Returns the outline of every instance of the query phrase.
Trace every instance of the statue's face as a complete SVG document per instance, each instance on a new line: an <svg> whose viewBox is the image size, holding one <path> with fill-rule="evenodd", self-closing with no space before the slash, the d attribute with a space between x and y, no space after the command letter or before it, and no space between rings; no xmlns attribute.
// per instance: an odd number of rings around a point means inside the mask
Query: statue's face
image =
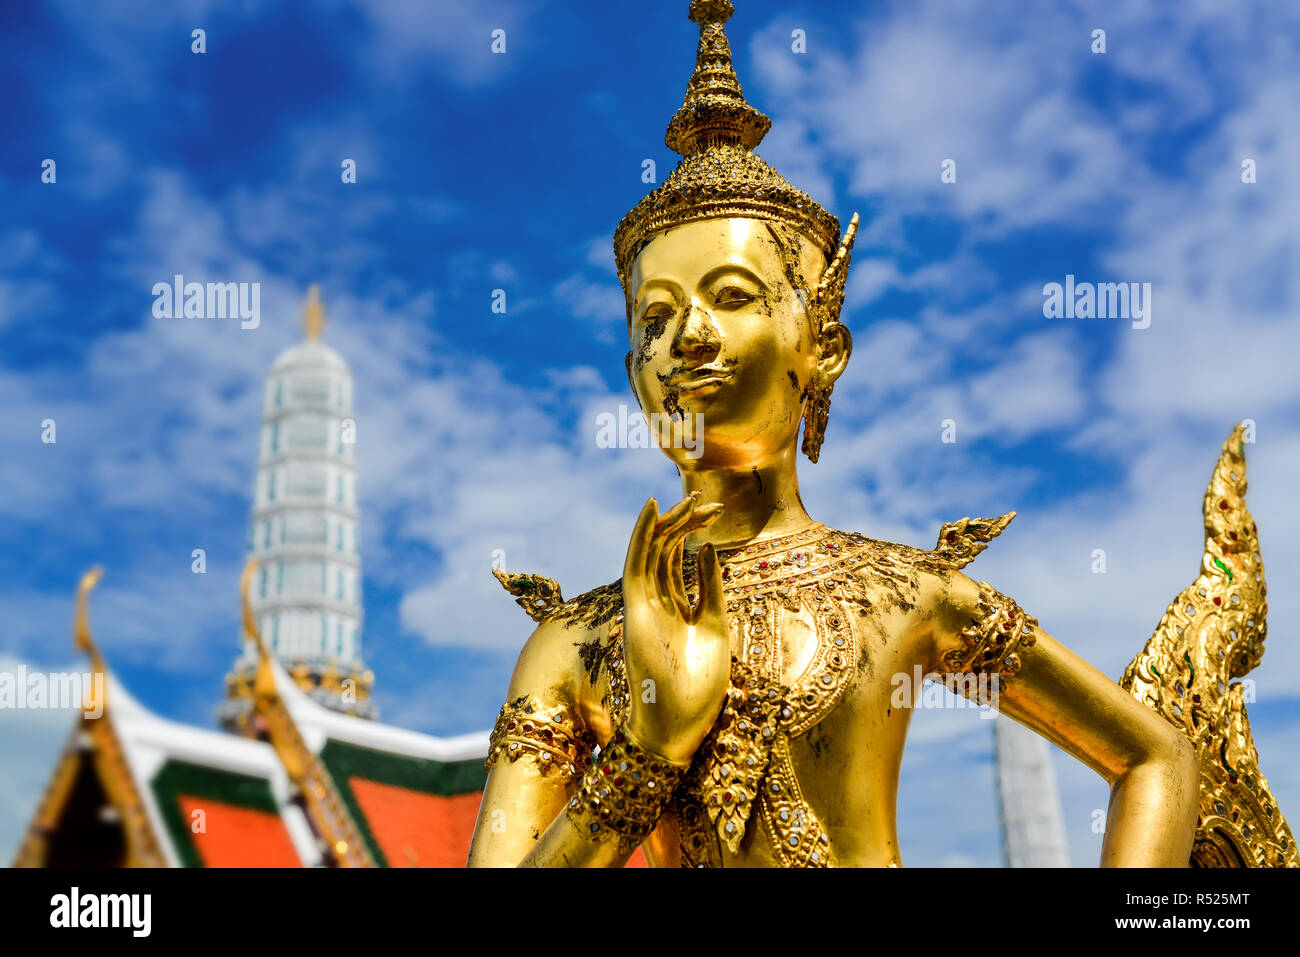
<svg viewBox="0 0 1300 957"><path fill-rule="evenodd" d="M665 443L665 452L679 464L743 467L794 445L810 384L830 385L847 364L849 343L833 334L816 343L803 301L787 277L780 245L762 220L738 218L707 220L675 227L654 238L635 258L629 280L633 298L629 326L628 377L645 414L682 415L687 430L702 425L702 448L693 454L689 441ZM826 259L812 243L802 242L796 251L802 277L814 288Z"/></svg>

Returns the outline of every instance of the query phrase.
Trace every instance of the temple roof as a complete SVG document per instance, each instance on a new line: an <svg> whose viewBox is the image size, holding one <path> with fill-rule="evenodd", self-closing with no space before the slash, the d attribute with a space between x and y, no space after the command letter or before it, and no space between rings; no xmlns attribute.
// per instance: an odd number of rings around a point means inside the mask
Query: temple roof
<svg viewBox="0 0 1300 957"><path fill-rule="evenodd" d="M274 676L276 694L290 715L304 745L328 775L335 792L364 841L372 862L379 866L410 867L461 867L465 863L486 777L484 766L489 734L485 731L451 738L440 738L333 711L316 702L301 690L274 657L268 661Z"/></svg>
<svg viewBox="0 0 1300 957"><path fill-rule="evenodd" d="M15 861L16 866L358 866L464 866L486 776L487 732L444 739L339 713L314 702L263 647L254 721L248 738L186 725L157 716L135 699L111 671L90 634L85 600L98 578L97 570L86 576L78 593L77 640L106 678L102 716L79 716Z"/></svg>
<svg viewBox="0 0 1300 957"><path fill-rule="evenodd" d="M276 683L276 691L284 702L309 748L317 753L328 739L378 751L402 755L419 760L443 763L471 760L483 761L487 753L489 732L484 731L448 738L438 737L340 713L320 704L301 690L278 661L273 659L272 666Z"/></svg>
<svg viewBox="0 0 1300 957"><path fill-rule="evenodd" d="M111 673L106 678L106 710L102 719L79 718L15 864L89 866L89 862L60 857L58 835L82 833L102 819L138 820L143 835L139 842L157 849L151 864L169 866L319 866L326 863L314 828L293 797L301 790L288 773L294 759L271 743L177 723L152 713L135 699ZM486 732L444 739L341 714L319 705L302 692L276 662L276 687L302 737L364 841L372 864L380 866L464 866L485 778ZM89 801L76 798L82 792L97 796Z"/></svg>

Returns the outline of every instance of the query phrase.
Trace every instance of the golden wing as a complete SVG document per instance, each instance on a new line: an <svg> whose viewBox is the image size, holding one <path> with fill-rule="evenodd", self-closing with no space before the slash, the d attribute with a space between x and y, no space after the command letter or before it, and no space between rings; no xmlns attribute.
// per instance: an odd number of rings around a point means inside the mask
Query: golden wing
<svg viewBox="0 0 1300 957"><path fill-rule="evenodd" d="M1241 679L1261 662L1266 632L1266 587L1255 527L1244 501L1246 489L1243 425L1239 425L1225 443L1206 493L1204 504L1206 543L1199 577L1172 602L1143 651L1127 667L1119 685L1184 732L1196 747L1201 768L1200 811L1190 864L1194 867L1298 867L1300 862L1292 833L1259 769L1259 761L1245 707L1245 685L1232 679Z"/></svg>

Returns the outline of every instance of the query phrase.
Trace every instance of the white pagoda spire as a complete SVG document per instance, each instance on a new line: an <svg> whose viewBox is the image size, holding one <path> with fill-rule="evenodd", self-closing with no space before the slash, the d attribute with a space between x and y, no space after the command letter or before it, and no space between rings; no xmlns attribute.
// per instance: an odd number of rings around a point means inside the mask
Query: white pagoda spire
<svg viewBox="0 0 1300 957"><path fill-rule="evenodd" d="M1055 773L1046 741L1034 732L1005 717L999 717L994 722L997 791L999 800L1005 862L1007 867L1068 867L1068 849Z"/></svg>
<svg viewBox="0 0 1300 957"><path fill-rule="evenodd" d="M266 383L254 504L250 524L250 556L259 562L250 597L263 635L271 651L301 688L322 704L346 713L375 717L369 691L374 678L364 667L361 648L362 606L355 454L356 424L352 417L353 383L347 364L337 352L319 341L325 318L316 286L311 287L304 309L305 340L282 353L274 362ZM227 681L229 699L221 715L227 725L237 725L248 708L258 652L248 642Z"/></svg>

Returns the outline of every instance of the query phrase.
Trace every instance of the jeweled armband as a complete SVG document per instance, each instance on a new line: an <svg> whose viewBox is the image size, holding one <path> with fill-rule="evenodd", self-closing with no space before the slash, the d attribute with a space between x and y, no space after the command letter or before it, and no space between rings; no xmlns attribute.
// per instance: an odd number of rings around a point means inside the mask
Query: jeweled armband
<svg viewBox="0 0 1300 957"><path fill-rule="evenodd" d="M588 767L595 742L566 706L543 707L535 701L523 697L504 703L491 734L485 768L489 769L503 757L514 762L527 755L533 759L544 774L555 768L566 782L576 777Z"/></svg>
<svg viewBox="0 0 1300 957"><path fill-rule="evenodd" d="M1014 600L1000 593L986 582L979 582L979 618L960 632L962 647L944 655L944 664L950 675L997 676L999 684L1004 684L1021 669L1019 650L1031 647L1035 642L1036 619L1024 613ZM969 695L972 690L957 680L952 690Z"/></svg>
<svg viewBox="0 0 1300 957"><path fill-rule="evenodd" d="M654 828L688 766L675 764L646 750L620 728L585 773L566 810L569 819L580 832L594 840L618 839L620 852L629 853L637 848Z"/></svg>

